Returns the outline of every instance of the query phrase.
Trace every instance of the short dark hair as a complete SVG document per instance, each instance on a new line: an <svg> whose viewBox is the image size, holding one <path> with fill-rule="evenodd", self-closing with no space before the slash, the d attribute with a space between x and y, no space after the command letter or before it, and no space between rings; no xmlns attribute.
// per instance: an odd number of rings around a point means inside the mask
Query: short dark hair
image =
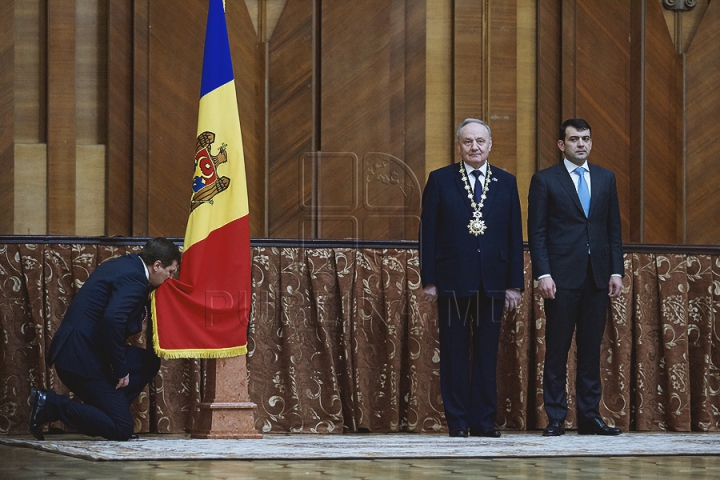
<svg viewBox="0 0 720 480"><path fill-rule="evenodd" d="M164 268L172 265L175 260L179 265L181 261L181 254L179 248L171 241L163 237L156 237L147 241L138 255L146 265L151 265L159 260Z"/></svg>
<svg viewBox="0 0 720 480"><path fill-rule="evenodd" d="M574 118L566 120L560 127L559 134L559 140L564 142L566 137L566 131L567 127L572 127L579 131L587 130L591 133L591 128L587 121L581 118Z"/></svg>

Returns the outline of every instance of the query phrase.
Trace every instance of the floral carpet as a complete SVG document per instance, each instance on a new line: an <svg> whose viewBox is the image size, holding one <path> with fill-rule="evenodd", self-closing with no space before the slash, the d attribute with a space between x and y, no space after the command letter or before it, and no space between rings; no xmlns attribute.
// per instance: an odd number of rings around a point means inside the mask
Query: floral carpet
<svg viewBox="0 0 720 480"><path fill-rule="evenodd" d="M38 441L30 437L0 437L0 444L31 448L91 460L143 460L217 460L338 459L524 457L682 455L720 455L720 433L626 433L616 437L578 436L574 431L560 437L542 437L540 432L513 432L496 439L478 438L451 438L445 435L413 434L279 435L266 435L261 439L225 440L202 440L176 435L149 435L126 442L103 441L76 435L48 435L45 441Z"/></svg>

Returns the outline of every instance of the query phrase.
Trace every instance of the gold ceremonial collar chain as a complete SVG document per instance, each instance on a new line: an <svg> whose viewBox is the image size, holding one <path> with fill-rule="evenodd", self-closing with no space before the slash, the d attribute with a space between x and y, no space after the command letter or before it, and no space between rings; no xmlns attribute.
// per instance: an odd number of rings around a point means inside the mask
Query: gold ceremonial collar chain
<svg viewBox="0 0 720 480"><path fill-rule="evenodd" d="M473 210L473 216L468 225L469 233L470 233L476 236L484 234L487 227L482 217L482 209L489 189L490 179L492 174L489 162L487 165L487 170L481 196L480 202L476 204L474 197L473 192L466 174L465 161L460 161L460 172L465 189L468 193L468 197L471 202L471 206Z"/></svg>

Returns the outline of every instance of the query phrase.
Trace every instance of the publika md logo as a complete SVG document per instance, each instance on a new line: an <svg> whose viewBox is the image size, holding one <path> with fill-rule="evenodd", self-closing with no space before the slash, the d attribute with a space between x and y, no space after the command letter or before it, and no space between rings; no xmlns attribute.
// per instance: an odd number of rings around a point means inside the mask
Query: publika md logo
<svg viewBox="0 0 720 480"><path fill-rule="evenodd" d="M222 144L217 155L213 156L211 153L211 146L215 140L215 134L211 132L205 131L197 137L195 160L195 168L192 187L193 193L191 200L190 213L202 203L208 203L213 204L213 197L228 188L230 183L230 178L225 176L219 177L217 170L219 165L227 162L226 144Z"/></svg>

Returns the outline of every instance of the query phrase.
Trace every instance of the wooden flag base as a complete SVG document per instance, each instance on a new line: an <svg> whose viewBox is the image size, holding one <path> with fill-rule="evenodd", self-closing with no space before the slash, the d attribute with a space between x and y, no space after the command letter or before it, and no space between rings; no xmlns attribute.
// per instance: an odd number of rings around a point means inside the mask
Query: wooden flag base
<svg viewBox="0 0 720 480"><path fill-rule="evenodd" d="M207 361L207 370L204 397L206 401L199 404L196 409L191 438L204 439L240 439L263 438L261 434L255 429L254 412L255 404L248 399L246 357L243 355L224 359L212 359Z"/></svg>

